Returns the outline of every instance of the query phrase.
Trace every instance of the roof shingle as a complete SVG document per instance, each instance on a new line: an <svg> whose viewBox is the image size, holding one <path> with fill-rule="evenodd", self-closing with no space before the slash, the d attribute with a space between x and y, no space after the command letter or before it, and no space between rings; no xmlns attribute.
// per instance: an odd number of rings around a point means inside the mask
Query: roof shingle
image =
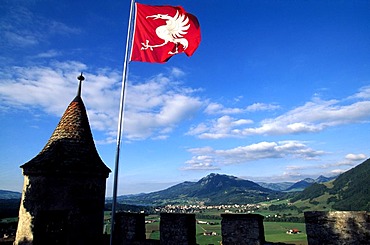
<svg viewBox="0 0 370 245"><path fill-rule="evenodd" d="M79 94L78 94L71 103L70 103L56 128L45 146L39 154L31 160L20 167L23 168L24 174L51 173L69 173L101 175L108 177L110 170L102 161L96 149L93 139L86 111L84 104Z"/></svg>

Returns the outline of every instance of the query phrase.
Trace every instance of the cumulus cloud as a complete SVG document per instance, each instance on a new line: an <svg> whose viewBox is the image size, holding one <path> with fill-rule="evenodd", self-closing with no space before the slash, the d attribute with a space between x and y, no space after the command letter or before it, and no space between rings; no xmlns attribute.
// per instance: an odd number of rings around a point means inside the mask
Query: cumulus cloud
<svg viewBox="0 0 370 245"><path fill-rule="evenodd" d="M0 97L3 107L33 108L38 107L47 112L55 115L59 115L64 111L67 101L65 100L66 96L73 97L73 91L76 91L77 85L76 75L82 70L86 70L86 66L82 63L70 61L71 62L59 63L54 63L49 67L40 66L36 67L7 67L1 70L4 75L0 82Z"/></svg>
<svg viewBox="0 0 370 245"><path fill-rule="evenodd" d="M343 158L345 159L340 160L330 163L325 163L318 166L316 166L316 168L329 169L334 167L335 168L342 168L346 170L348 170L349 167L353 167L358 164L362 161L366 159L367 157L366 155L362 153L358 154L349 153Z"/></svg>
<svg viewBox="0 0 370 245"><path fill-rule="evenodd" d="M364 154L355 154L349 153L351 154L347 154L345 157L346 160L355 161L365 160L368 157Z"/></svg>
<svg viewBox="0 0 370 245"><path fill-rule="evenodd" d="M203 155L199 155L194 157L190 160L185 163L188 164L184 167L180 169L183 170L220 170L220 167L216 166L216 162L215 164L214 159L212 156Z"/></svg>
<svg viewBox="0 0 370 245"><path fill-rule="evenodd" d="M337 175L344 173L346 170L340 169L335 169L331 171L332 174Z"/></svg>
<svg viewBox="0 0 370 245"><path fill-rule="evenodd" d="M170 70L170 73L175 77L181 77L185 75L185 72L182 70L176 67L172 67Z"/></svg>
<svg viewBox="0 0 370 245"><path fill-rule="evenodd" d="M326 169L335 168L336 170L341 169L342 171L349 170L347 169L355 166L366 159L367 157L366 155L362 153L358 154L348 153L344 158L344 159L331 163L328 163L321 165L321 168ZM320 168L320 166L316 166L319 168Z"/></svg>
<svg viewBox="0 0 370 245"><path fill-rule="evenodd" d="M232 135L239 136L240 134L238 133L244 125L253 123L253 121L249 119L239 119L237 120L229 116L223 116L219 118L214 120L213 120L207 124L203 123L191 128L187 133L189 135L200 135L200 138L210 138L217 139L229 137Z"/></svg>
<svg viewBox="0 0 370 245"><path fill-rule="evenodd" d="M182 121L188 119L202 107L202 101L197 97L193 96L192 90L182 86L175 86L174 88L170 77L166 77L161 74L145 82L133 84L127 89L127 116L125 120L125 126L128 131L132 133L126 136L131 139L144 139L149 137L153 134L155 134L157 138L166 138L165 136L178 124ZM176 74L180 73L177 69Z"/></svg>
<svg viewBox="0 0 370 245"><path fill-rule="evenodd" d="M265 142L261 142L254 144L243 146L239 146L234 148L221 150L217 150L210 147L192 148L187 150L193 155L191 159L185 162L186 166L184 170L202 169L203 166L206 171L210 167L216 169L221 166L239 164L243 164L251 161L255 161L263 159L286 158L290 158L306 160L310 160L314 159L326 153L322 151L315 150L309 147L303 142L291 140L293 141Z"/></svg>
<svg viewBox="0 0 370 245"><path fill-rule="evenodd" d="M267 111L276 110L280 108L280 106L275 104L258 103L254 103L254 104L247 106L246 111L252 112L259 111Z"/></svg>
<svg viewBox="0 0 370 245"><path fill-rule="evenodd" d="M244 108L236 108L238 107L231 108L225 107L221 104L213 102L212 102L210 103L209 103L204 112L211 115L216 114L228 114L226 115L235 114L239 114L247 112L266 111L270 111L279 109L280 107L279 105L271 104L259 103L255 103Z"/></svg>
<svg viewBox="0 0 370 245"><path fill-rule="evenodd" d="M352 96L350 96L350 98L354 98L363 99L370 99L370 86L366 86L361 88L360 88L358 93L357 93Z"/></svg>
<svg viewBox="0 0 370 245"><path fill-rule="evenodd" d="M369 121L370 117L370 101L367 95L370 87L364 87L351 98L356 98L361 100L355 100L348 104L348 99L338 100L323 100L316 98L277 117L264 119L259 122L254 123L256 126L250 127L245 124L251 125L253 122L251 119L243 117L237 118L232 118L226 115L216 119L212 119L190 128L188 134L196 136L205 139L216 139L232 137L246 137L252 135L283 135L307 133L311 133L318 132L330 127L352 123L365 123ZM221 104L211 103L207 108L206 113L219 111L227 114L225 109ZM276 109L275 107L257 103L247 108L251 111L255 111L259 108L269 108ZM226 117L229 123L220 125L218 122L225 119ZM238 122L244 122L243 126Z"/></svg>
<svg viewBox="0 0 370 245"><path fill-rule="evenodd" d="M8 67L1 70L3 77L0 81L0 101L4 110L15 108L31 110L36 108L56 116L61 116L69 102L76 94L78 82L76 78L81 71L85 71L84 75L86 79L83 84L82 96L86 105L90 122L92 128L107 133L106 143L114 141L117 125L121 83L121 77L119 72L108 69L95 69L91 73L85 64L73 61L66 62L55 62L47 66L19 67ZM177 80L173 82L174 76L178 77L182 72L177 68L171 70L169 75L160 74L147 80L131 82L128 83L124 126L125 137L131 140L139 140L148 138L159 139L165 139L179 123L191 117L202 105L202 101L194 95L192 90L182 85ZM97 141L101 143L105 141Z"/></svg>
<svg viewBox="0 0 370 245"><path fill-rule="evenodd" d="M227 108L222 105L218 103L212 103L214 102L210 103L209 104L205 110L204 112L207 114L235 114L242 113L246 110L239 108Z"/></svg>
<svg viewBox="0 0 370 245"><path fill-rule="evenodd" d="M286 171L284 172L284 176L280 176L281 179L295 179L294 176L302 176L314 178L318 178L317 170L320 169L320 175L323 175L327 177L340 174L346 171L360 163L368 157L363 153L358 154L348 153L342 160L334 161L326 161L321 159L313 164L302 164L302 163L295 165L289 165L285 167Z"/></svg>

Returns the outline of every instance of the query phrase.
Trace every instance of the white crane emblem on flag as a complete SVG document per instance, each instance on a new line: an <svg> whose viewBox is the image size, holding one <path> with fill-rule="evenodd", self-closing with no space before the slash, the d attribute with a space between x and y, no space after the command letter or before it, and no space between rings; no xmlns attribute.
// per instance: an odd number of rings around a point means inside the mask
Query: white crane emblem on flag
<svg viewBox="0 0 370 245"><path fill-rule="evenodd" d="M178 46L180 43L185 51L188 46L188 40L183 36L187 34L188 29L190 28L189 19L185 14L181 14L177 11L174 17L164 14L158 14L147 16L146 15L146 19L150 18L157 19L161 19L166 20L166 25L158 26L155 31L157 36L164 41L162 44L153 45L149 45L149 39L145 43L141 43L142 45L141 50L146 50L148 49L153 50L153 48L161 47L165 45L169 42L175 43L176 47L175 52L169 51L168 54L178 54Z"/></svg>

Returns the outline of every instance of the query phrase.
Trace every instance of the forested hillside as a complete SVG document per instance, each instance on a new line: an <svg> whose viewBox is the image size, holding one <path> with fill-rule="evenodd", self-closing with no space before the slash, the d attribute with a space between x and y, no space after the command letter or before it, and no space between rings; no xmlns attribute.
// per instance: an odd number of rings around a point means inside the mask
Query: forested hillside
<svg viewBox="0 0 370 245"><path fill-rule="evenodd" d="M370 211L370 183L369 179L370 175L370 158L364 162L350 170L338 176L334 181L329 184L326 183L322 184L316 183L307 188L291 200L293 202L300 200L313 200L322 197L326 197L327 203L332 203L332 208L336 210L361 211Z"/></svg>

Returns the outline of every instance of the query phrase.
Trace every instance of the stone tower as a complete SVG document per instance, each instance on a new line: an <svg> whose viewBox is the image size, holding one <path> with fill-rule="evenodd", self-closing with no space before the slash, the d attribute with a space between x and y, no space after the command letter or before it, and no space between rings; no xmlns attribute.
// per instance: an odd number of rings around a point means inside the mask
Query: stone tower
<svg viewBox="0 0 370 245"><path fill-rule="evenodd" d="M38 155L28 162L22 165L24 181L21 204L19 212L19 221L16 236L15 244L101 244L103 229L103 221L105 198L106 180L111 170L103 163L96 149L93 139L84 104L81 98L81 83L84 79L82 75L78 77L80 81L77 95L69 105L46 145Z"/></svg>

